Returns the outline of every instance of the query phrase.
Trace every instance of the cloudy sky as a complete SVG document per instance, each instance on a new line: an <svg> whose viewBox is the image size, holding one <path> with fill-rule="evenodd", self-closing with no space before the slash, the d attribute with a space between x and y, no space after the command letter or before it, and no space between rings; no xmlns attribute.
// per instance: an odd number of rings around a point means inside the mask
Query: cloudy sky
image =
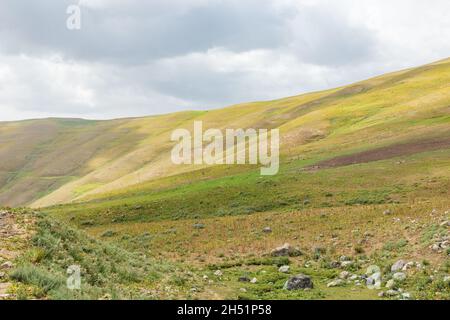
<svg viewBox="0 0 450 320"><path fill-rule="evenodd" d="M0 0L0 120L9 120L53 116L95 118L99 119L156 114L188 109L207 109L247 101L272 99L346 84L397 69L424 64L450 56L450 0L175 0ZM68 5L79 5L81 12L81 30L69 30L66 26Z"/></svg>

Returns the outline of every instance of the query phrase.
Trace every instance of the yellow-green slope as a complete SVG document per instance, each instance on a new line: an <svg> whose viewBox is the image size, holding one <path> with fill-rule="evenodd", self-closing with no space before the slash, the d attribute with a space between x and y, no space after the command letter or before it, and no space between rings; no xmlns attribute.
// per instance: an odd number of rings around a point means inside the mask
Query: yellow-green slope
<svg viewBox="0 0 450 320"><path fill-rule="evenodd" d="M173 145L170 139L171 132L177 128L191 129L194 120L202 120L205 128L281 128L281 149L283 161L299 157L308 159L361 150L418 139L450 136L450 58L436 63L379 77L337 89L292 97L274 101L249 103L206 112L185 112L151 117L105 121L93 121L53 119L6 123L0 124L0 205L32 205L37 207L73 201L103 193L107 193L144 182L200 169L196 166L174 166L170 160L170 151ZM229 171L220 167L215 175L227 175Z"/></svg>

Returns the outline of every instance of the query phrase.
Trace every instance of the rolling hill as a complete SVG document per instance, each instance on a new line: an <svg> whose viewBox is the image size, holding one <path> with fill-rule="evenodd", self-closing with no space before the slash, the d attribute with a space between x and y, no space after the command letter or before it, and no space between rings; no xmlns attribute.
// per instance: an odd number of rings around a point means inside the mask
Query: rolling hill
<svg viewBox="0 0 450 320"><path fill-rule="evenodd" d="M33 209L0 209L0 232L6 236L0 239L0 265L15 256L17 267L9 272L7 286L0 280L0 287L9 297L62 299L66 298L223 299L450 299L450 59L381 76L344 87L272 101L247 103L216 110L196 112L192 111L151 117L97 121L74 119L50 119L0 123L0 205L27 205ZM213 166L173 165L170 159L172 130L179 128L191 129L195 120L202 120L205 128L280 128L281 169L275 176L261 176L258 165L219 165ZM75 263L83 268L84 289L75 293L65 289L66 268ZM310 290L286 290L286 283L298 273L309 276L315 287ZM380 286L374 289L369 283L374 275L374 266L379 270Z"/></svg>
<svg viewBox="0 0 450 320"><path fill-rule="evenodd" d="M429 139L436 145L435 149L447 148L450 135L450 59L378 77L340 88L272 101L241 104L218 110L195 112L186 112L150 117L104 121L92 121L76 119L48 119L0 123L0 183L0 204L9 206L28 205L40 207L82 200L123 189L142 183L162 179L160 183L169 183L167 177L181 176L187 172L189 177L194 176L199 166L174 166L170 160L170 151L173 145L169 137L175 128L192 128L193 120L203 120L205 128L279 128L281 133L281 152L284 163L300 158L306 161L317 162L340 155L405 144L419 145L406 152L413 154L429 149ZM214 170L214 176L222 176L248 169L231 167ZM372 160L382 160L386 154L382 152ZM365 157L363 161L370 161L372 157Z"/></svg>

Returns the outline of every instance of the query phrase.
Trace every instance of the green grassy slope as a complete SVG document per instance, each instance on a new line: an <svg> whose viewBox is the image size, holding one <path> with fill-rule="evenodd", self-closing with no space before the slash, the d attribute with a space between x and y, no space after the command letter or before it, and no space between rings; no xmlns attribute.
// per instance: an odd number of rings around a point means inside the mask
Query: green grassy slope
<svg viewBox="0 0 450 320"><path fill-rule="evenodd" d="M52 119L5 123L0 125L0 157L3 161L0 165L0 203L4 205L31 205L38 207L80 200L126 188L147 181L158 181L164 185L180 178L164 178L198 170L199 166L173 166L169 158L171 149L170 134L175 128L191 128L194 120L202 120L205 127L224 128L281 128L281 150L284 161L300 158L311 161L366 149L429 137L450 136L450 106L449 86L450 80L450 60L444 60L430 65L386 75L341 88L272 101L251 103L205 112L187 112L144 118L98 121ZM246 171L246 168L229 168L223 167L213 171L215 177L226 176L237 171ZM205 177L194 172L188 175L201 179ZM151 184L157 187L159 182Z"/></svg>
<svg viewBox="0 0 450 320"><path fill-rule="evenodd" d="M75 240L88 248L122 247L128 252L114 261L107 255L102 257L108 269L111 263L121 268L125 254L142 255L153 261L167 261L168 267L178 266L184 273L169 272L167 281L180 290L174 297L214 299L378 299L450 299L450 248L439 246L449 239L450 211L450 59L429 65L386 75L341 88L273 101L244 104L207 112L186 112L154 117L96 122L73 120L47 120L5 124L0 130L0 139L6 142L14 136L22 137L24 148L5 143L2 155L10 156L7 150L16 150L26 157L2 165L8 185L0 191L3 198L43 208L44 220L37 225L44 239L67 238L67 224L82 229ZM194 120L203 120L206 127L229 128L281 128L281 165L279 175L261 177L258 166L173 166L169 159L171 147L170 134L174 128L191 128ZM26 257L14 277L20 283L33 286L36 278L40 280L42 268L51 268L60 274L66 268L50 258L32 264ZM121 296L126 297L148 287L165 287L167 282L157 280L139 283L120 276L113 280L125 289ZM283 287L287 279L297 273L309 274L314 282L314 290L286 291ZM394 295L388 296L386 285L394 276L390 266L399 259L411 262L404 281L394 281ZM382 269L382 288L373 291L364 284L367 268L375 264ZM287 242L300 249L303 255L290 257L270 257L270 250ZM96 297L109 289L95 283L86 291ZM336 287L327 286L345 271L354 278L343 281ZM78 245L73 252L63 252L62 262L76 258ZM31 178L35 183L29 196L19 199L20 189L26 196ZM34 246L42 250L52 249L50 242ZM172 296L164 290L147 298ZM277 271L280 265L290 265L288 274ZM98 242L86 243L83 231ZM239 281L241 277L256 278L256 283ZM49 292L49 297L60 298L60 291ZM90 267L92 255L81 261ZM45 189L38 183L52 179ZM79 141L85 141L86 149L78 147ZM143 263L137 266L140 273L147 265ZM33 134L37 126L44 134ZM69 159L80 159L71 165ZM263 232L269 226L272 232Z"/></svg>

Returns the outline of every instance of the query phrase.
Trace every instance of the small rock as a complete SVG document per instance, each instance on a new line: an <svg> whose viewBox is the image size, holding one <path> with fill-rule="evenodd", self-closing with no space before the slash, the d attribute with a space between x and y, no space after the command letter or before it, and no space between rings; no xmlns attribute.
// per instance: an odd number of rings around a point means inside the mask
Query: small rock
<svg viewBox="0 0 450 320"><path fill-rule="evenodd" d="M290 244L286 243L284 245L273 250L272 249L271 255L274 257L288 256L292 257L296 257L302 255L301 251L297 248L293 248Z"/></svg>
<svg viewBox="0 0 450 320"><path fill-rule="evenodd" d="M351 258L348 257L344 255L343 255L342 256L341 255L339 259L341 262L350 261L351 261Z"/></svg>
<svg viewBox="0 0 450 320"><path fill-rule="evenodd" d="M338 261L334 261L330 263L330 267L333 268L339 268L341 267L341 263Z"/></svg>
<svg viewBox="0 0 450 320"><path fill-rule="evenodd" d="M240 291L245 293L246 292L248 291L244 288L240 288Z"/></svg>
<svg viewBox="0 0 450 320"><path fill-rule="evenodd" d="M205 225L201 223L198 223L193 225L194 229L204 229L205 227Z"/></svg>
<svg viewBox="0 0 450 320"><path fill-rule="evenodd" d="M393 290L392 289L385 292L386 296L393 297L393 296L397 296L401 293L397 292L399 291Z"/></svg>
<svg viewBox="0 0 450 320"><path fill-rule="evenodd" d="M394 272L401 271L404 266L405 266L406 262L403 260L398 260L398 261L394 263L391 267L391 272Z"/></svg>
<svg viewBox="0 0 450 320"><path fill-rule="evenodd" d="M344 280L348 278L349 278L350 274L348 271L343 271L339 274L339 278Z"/></svg>
<svg viewBox="0 0 450 320"><path fill-rule="evenodd" d="M269 227L265 227L263 230L263 233L271 233L272 231L273 230Z"/></svg>
<svg viewBox="0 0 450 320"><path fill-rule="evenodd" d="M375 273L380 271L380 268L376 265L372 265L368 267L366 271L366 274L370 276L371 275Z"/></svg>
<svg viewBox="0 0 450 320"><path fill-rule="evenodd" d="M250 283L255 284L256 284L258 280L256 279L258 278L255 278L251 279Z"/></svg>
<svg viewBox="0 0 450 320"><path fill-rule="evenodd" d="M219 277L223 276L223 272L221 270L217 270L214 274L215 276Z"/></svg>
<svg viewBox="0 0 450 320"><path fill-rule="evenodd" d="M400 282L405 280L406 278L406 274L402 272L398 272L393 275L393 279Z"/></svg>
<svg viewBox="0 0 450 320"><path fill-rule="evenodd" d="M366 284L369 286L374 286L380 283L381 281L381 274L380 272L376 272L366 279Z"/></svg>
<svg viewBox="0 0 450 320"><path fill-rule="evenodd" d="M3 279L6 275L4 272L0 272L0 279Z"/></svg>
<svg viewBox="0 0 450 320"><path fill-rule="evenodd" d="M382 291L378 293L378 297L384 297L385 296L385 292L383 291Z"/></svg>
<svg viewBox="0 0 450 320"><path fill-rule="evenodd" d="M406 263L402 269L402 271L406 271L411 268L412 268L416 265L415 263L411 261L411 262Z"/></svg>
<svg viewBox="0 0 450 320"><path fill-rule="evenodd" d="M300 274L290 278L284 285L284 289L289 290L299 290L312 289L313 287L313 283L310 277L302 274Z"/></svg>
<svg viewBox="0 0 450 320"><path fill-rule="evenodd" d="M204 275L203 278L203 280L208 280L208 276L206 275Z"/></svg>
<svg viewBox="0 0 450 320"><path fill-rule="evenodd" d="M14 266L12 262L8 261L6 262L4 262L0 267L0 269L10 269L14 267L12 266Z"/></svg>
<svg viewBox="0 0 450 320"><path fill-rule="evenodd" d="M326 287L335 287L342 286L344 283L344 281L340 279L335 279L337 280L334 280L326 285L328 286Z"/></svg>
<svg viewBox="0 0 450 320"><path fill-rule="evenodd" d="M443 279L443 280L445 283L449 283L450 281L450 276L445 276Z"/></svg>
<svg viewBox="0 0 450 320"><path fill-rule="evenodd" d="M432 251L437 252L441 250L440 245L438 244L434 244L430 247Z"/></svg>
<svg viewBox="0 0 450 320"><path fill-rule="evenodd" d="M239 278L239 282L249 282L252 280L248 277L244 276Z"/></svg>
<svg viewBox="0 0 450 320"><path fill-rule="evenodd" d="M395 286L395 281L393 279L389 279L391 280L387 281L386 286L386 288L391 289Z"/></svg>
<svg viewBox="0 0 450 320"><path fill-rule="evenodd" d="M407 292L401 294L401 298L404 300L410 300L411 298L411 294Z"/></svg>
<svg viewBox="0 0 450 320"><path fill-rule="evenodd" d="M288 273L290 269L290 267L288 266L281 266L278 271L282 273Z"/></svg>
<svg viewBox="0 0 450 320"><path fill-rule="evenodd" d="M349 278L349 280L354 281L358 279L359 277L359 276L355 274L353 275Z"/></svg>
<svg viewBox="0 0 450 320"><path fill-rule="evenodd" d="M382 213L385 215L391 215L392 213L392 211L390 210L386 210Z"/></svg>

